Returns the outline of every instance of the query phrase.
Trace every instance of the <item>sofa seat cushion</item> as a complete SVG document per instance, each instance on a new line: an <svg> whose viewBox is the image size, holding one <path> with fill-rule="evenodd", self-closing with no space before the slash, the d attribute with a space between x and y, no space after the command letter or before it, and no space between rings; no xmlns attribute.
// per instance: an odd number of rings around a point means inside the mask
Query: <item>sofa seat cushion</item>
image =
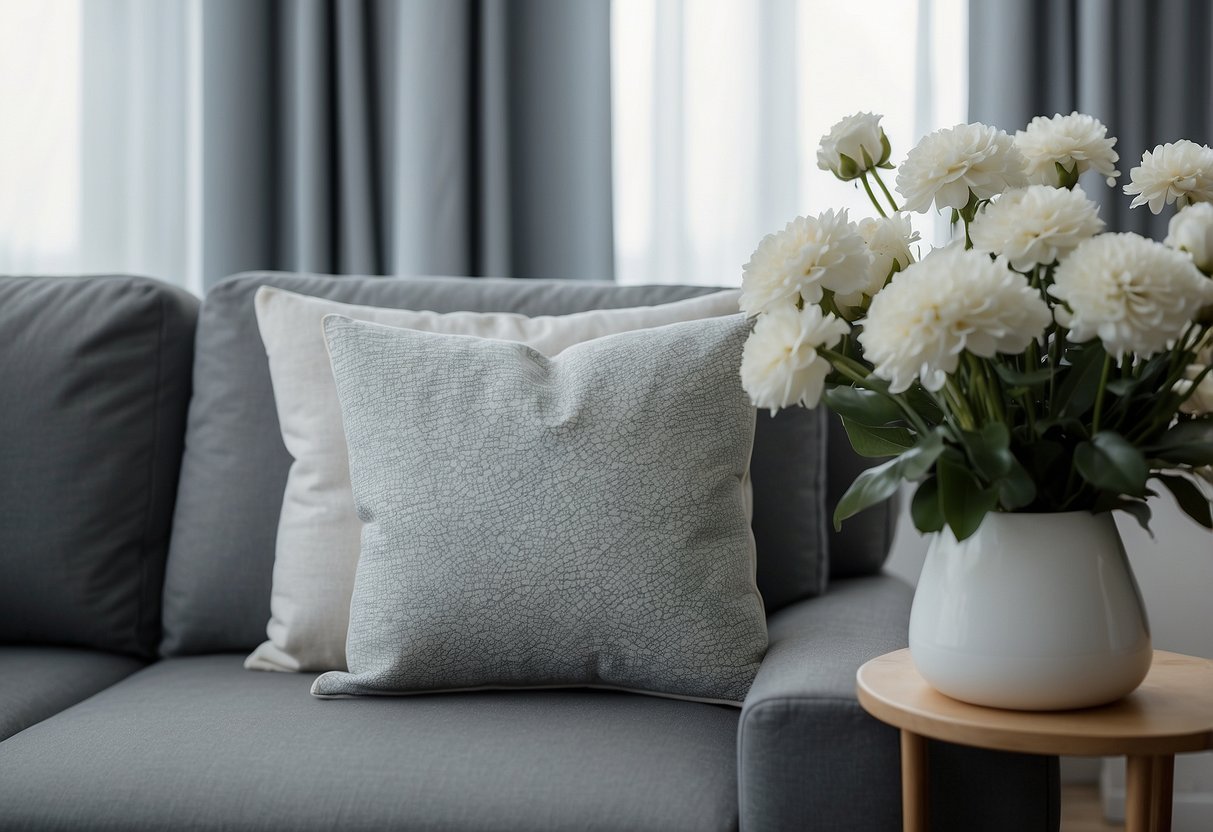
<svg viewBox="0 0 1213 832"><path fill-rule="evenodd" d="M242 655L166 659L72 709L0 744L0 828L107 830L295 829L588 830L707 830L736 828L736 709L622 693L583 690L472 693L325 701L308 696L311 674L250 673L241 668Z"/></svg>
<svg viewBox="0 0 1213 832"><path fill-rule="evenodd" d="M30 726L67 708L126 677L143 667L143 663L130 657L76 648L29 646L0 646L0 679L6 680L0 687L0 741L5 739Z"/></svg>

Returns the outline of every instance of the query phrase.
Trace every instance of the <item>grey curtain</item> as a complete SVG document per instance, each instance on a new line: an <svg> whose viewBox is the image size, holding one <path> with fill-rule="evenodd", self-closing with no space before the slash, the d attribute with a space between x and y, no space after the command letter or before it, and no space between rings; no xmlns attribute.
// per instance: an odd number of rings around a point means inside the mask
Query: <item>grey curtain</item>
<svg viewBox="0 0 1213 832"><path fill-rule="evenodd" d="M203 272L207 285L234 271L265 268L342 273L413 273L609 279L613 277L610 141L609 0L209 0L201 5L203 230Z"/></svg>
<svg viewBox="0 0 1213 832"><path fill-rule="evenodd" d="M1170 212L1154 217L1145 207L1129 211L1129 198L1120 191L1144 152L1159 144L1184 138L1205 144L1213 142L1213 7L1208 0L969 0L970 62L969 117L1012 131L1023 128L1032 116L1081 111L1099 118L1119 140L1116 146L1122 173L1114 193L1097 177L1083 180L1083 188L1102 203L1102 215L1111 229L1135 231L1162 238Z"/></svg>

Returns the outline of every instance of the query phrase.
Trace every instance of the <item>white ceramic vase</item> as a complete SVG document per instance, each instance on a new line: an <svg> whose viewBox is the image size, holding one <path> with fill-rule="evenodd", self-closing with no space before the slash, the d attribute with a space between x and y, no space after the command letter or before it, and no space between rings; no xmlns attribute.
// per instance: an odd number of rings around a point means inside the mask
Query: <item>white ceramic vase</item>
<svg viewBox="0 0 1213 832"><path fill-rule="evenodd" d="M914 664L930 685L948 696L978 705L1019 710L1060 710L1095 706L1117 700L1134 690L1146 676L1153 655L1144 605L1114 521L1109 513L1008 514L988 513L977 533L961 543L947 529L935 536L927 555L912 607L908 640Z"/></svg>

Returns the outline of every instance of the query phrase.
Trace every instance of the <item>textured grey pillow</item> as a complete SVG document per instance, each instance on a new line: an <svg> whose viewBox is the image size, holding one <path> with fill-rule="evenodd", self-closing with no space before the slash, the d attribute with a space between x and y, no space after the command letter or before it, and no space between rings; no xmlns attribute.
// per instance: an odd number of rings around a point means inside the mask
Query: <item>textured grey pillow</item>
<svg viewBox="0 0 1213 832"><path fill-rule="evenodd" d="M326 672L312 686L315 695L395 694L492 687L603 686L731 704L742 702L767 647L765 616L755 582L753 537L745 516L742 481L751 454L755 414L737 380L741 348L749 326L739 315L597 338L549 358L522 344L412 331L328 316L324 322L349 448L353 494L364 526L347 642L349 672Z"/></svg>

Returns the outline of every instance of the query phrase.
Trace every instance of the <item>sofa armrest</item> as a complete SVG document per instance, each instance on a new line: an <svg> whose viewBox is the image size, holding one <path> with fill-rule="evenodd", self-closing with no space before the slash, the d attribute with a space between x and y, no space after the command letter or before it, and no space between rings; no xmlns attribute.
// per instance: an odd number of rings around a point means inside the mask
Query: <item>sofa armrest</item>
<svg viewBox="0 0 1213 832"><path fill-rule="evenodd" d="M882 654L905 646L913 589L896 577L882 575L833 581L825 596L796 603L770 616L770 647L743 707L738 734L739 815L742 832L803 828L881 832L901 828L898 732L864 713L855 696L855 674L861 663ZM932 741L930 751L932 829L1021 832L1059 828L1059 793L1056 758L985 751Z"/></svg>

